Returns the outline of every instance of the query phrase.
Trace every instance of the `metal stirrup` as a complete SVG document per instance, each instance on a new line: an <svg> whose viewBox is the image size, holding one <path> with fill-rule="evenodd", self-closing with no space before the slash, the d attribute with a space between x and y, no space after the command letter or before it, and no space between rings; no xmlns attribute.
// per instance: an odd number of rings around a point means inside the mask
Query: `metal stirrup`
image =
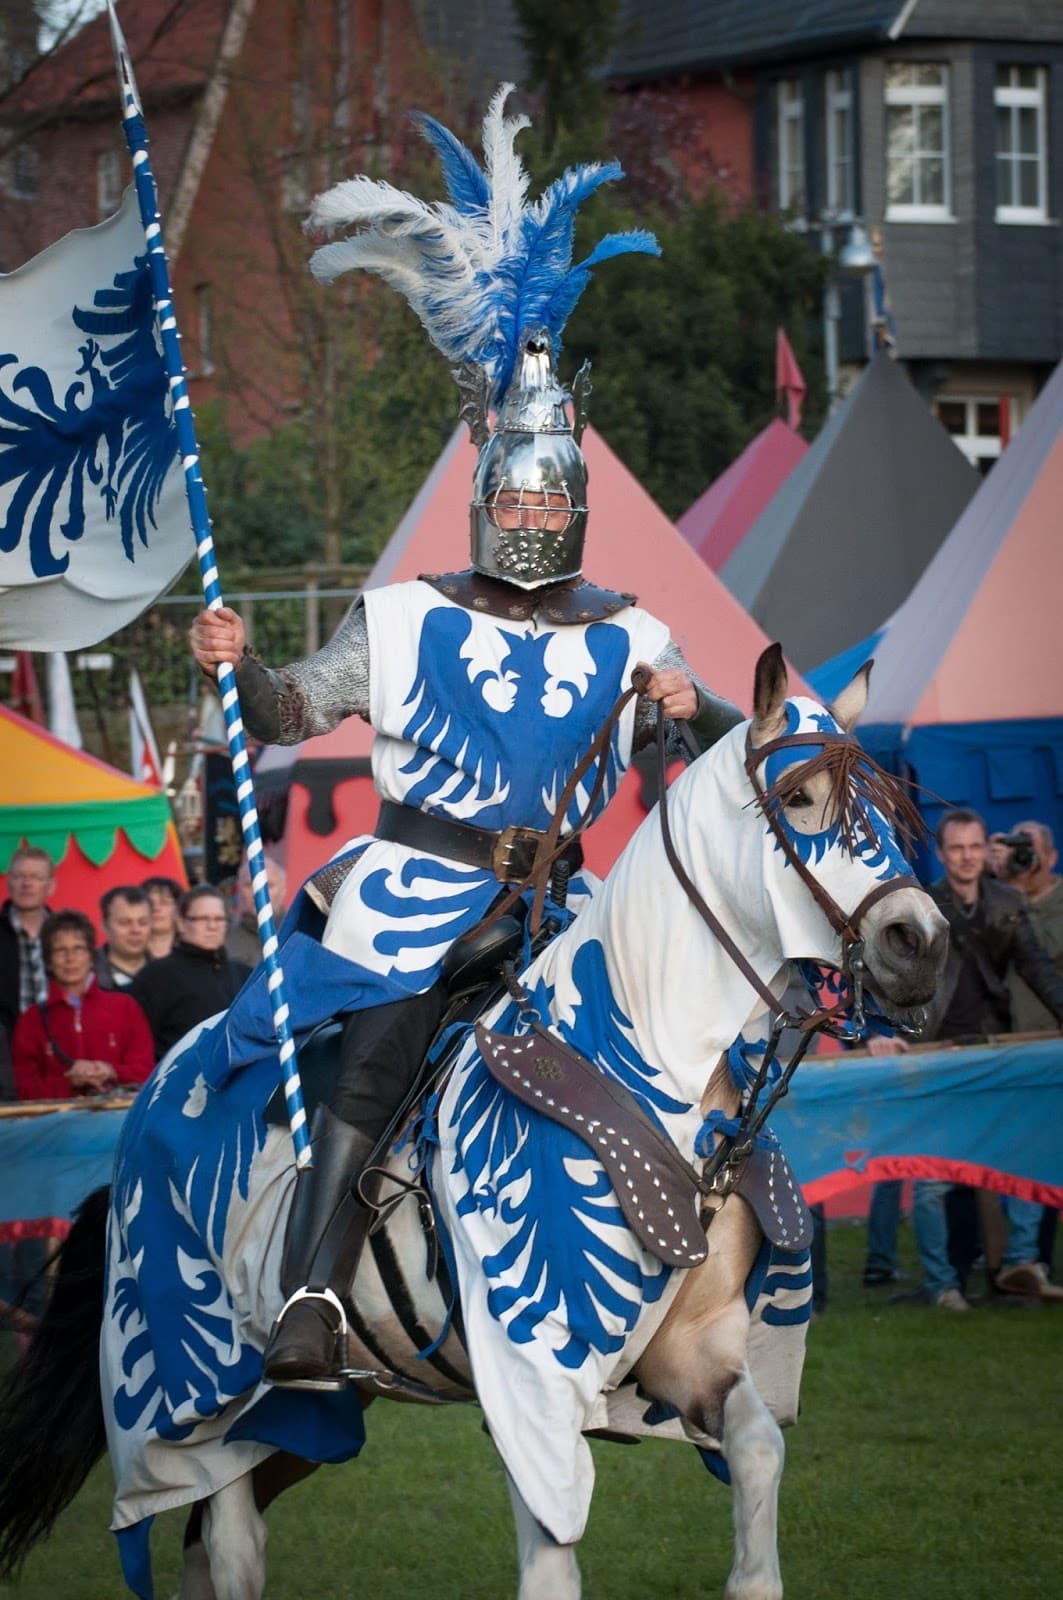
<svg viewBox="0 0 1063 1600"><path fill-rule="evenodd" d="M279 1325L291 1307L300 1301L309 1300L320 1300L329 1304L339 1314L340 1324L334 1336L346 1340L349 1329L346 1313L343 1303L333 1290L327 1286L319 1290L304 1286L296 1290L286 1301L276 1319Z"/></svg>

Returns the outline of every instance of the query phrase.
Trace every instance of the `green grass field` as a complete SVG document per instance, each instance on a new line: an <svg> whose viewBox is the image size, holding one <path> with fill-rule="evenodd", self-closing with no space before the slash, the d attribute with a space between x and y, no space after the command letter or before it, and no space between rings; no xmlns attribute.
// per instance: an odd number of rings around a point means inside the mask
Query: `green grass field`
<svg viewBox="0 0 1063 1600"><path fill-rule="evenodd" d="M859 1284L864 1231L843 1225L830 1232L831 1303L811 1331L800 1424L787 1435L788 1457L781 1498L781 1555L788 1600L1038 1600L1063 1593L1060 1486L1063 1397L1060 1382L1063 1311L988 1305L967 1317L889 1301L888 1291L864 1292ZM360 1461L323 1470L285 1496L270 1512L269 1600L505 1600L515 1594L513 1536L504 1484L474 1408L433 1411L377 1404L368 1416L369 1441ZM730 1495L684 1446L644 1443L633 1448L595 1443L598 1489L581 1556L586 1600L710 1600L721 1595L730 1561ZM27 1566L20 1587L0 1587L4 1600L106 1600L124 1595L108 1525L110 1482L104 1463ZM158 1600L176 1592L183 1517L161 1518L154 1535ZM906 1229L907 1267L916 1270Z"/></svg>

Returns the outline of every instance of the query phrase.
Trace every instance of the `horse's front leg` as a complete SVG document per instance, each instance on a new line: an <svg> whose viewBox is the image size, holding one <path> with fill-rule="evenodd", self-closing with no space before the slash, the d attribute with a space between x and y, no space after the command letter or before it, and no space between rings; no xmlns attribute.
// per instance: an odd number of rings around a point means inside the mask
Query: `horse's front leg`
<svg viewBox="0 0 1063 1600"><path fill-rule="evenodd" d="M517 1538L519 1577L518 1600L580 1600L582 1589L580 1574L574 1546L558 1544L528 1509L513 1480L507 1471L506 1476L513 1512Z"/></svg>
<svg viewBox="0 0 1063 1600"><path fill-rule="evenodd" d="M656 1399L672 1404L697 1428L720 1441L732 1480L736 1556L725 1591L725 1600L781 1600L782 1589L777 1550L777 1500L784 1455L781 1432L753 1385L745 1358L750 1319L744 1296L745 1282L760 1245L760 1229L744 1200L732 1195L714 1219L709 1235L710 1253L704 1265L688 1273L664 1321L635 1368L639 1381Z"/></svg>
<svg viewBox="0 0 1063 1600"><path fill-rule="evenodd" d="M724 1400L721 1446L731 1474L735 1539L734 1563L725 1590L724 1600L782 1600L783 1588L778 1559L778 1493L784 1462L784 1445L780 1429L745 1371L733 1385Z"/></svg>

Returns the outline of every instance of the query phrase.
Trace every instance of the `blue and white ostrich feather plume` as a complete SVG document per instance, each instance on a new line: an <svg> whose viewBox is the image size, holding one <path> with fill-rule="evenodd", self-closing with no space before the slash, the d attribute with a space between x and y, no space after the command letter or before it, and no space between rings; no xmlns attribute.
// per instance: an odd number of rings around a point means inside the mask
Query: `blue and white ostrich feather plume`
<svg viewBox="0 0 1063 1600"><path fill-rule="evenodd" d="M512 377L522 335L529 329L546 327L556 353L564 326L598 263L627 252L661 254L656 238L644 229L609 234L580 263L572 264L575 216L581 204L601 186L623 177L618 162L581 164L562 173L535 202L528 203L528 175L515 146L516 136L531 124L525 116L505 116L505 104L514 87L504 83L494 95L483 123L483 167L452 133L433 118L419 113L414 120L440 159L448 196L446 201L425 202L387 182L360 176L337 185L314 200L306 227L331 231L348 228L356 231L317 250L309 263L315 276L324 283L355 267L375 273L405 296L433 342L453 366L471 362L486 370L491 405L498 406Z"/></svg>

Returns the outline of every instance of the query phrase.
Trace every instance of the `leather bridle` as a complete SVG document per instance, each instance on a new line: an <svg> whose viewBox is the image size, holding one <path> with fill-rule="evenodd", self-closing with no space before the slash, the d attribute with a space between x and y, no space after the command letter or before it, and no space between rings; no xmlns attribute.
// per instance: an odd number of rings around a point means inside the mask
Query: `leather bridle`
<svg viewBox="0 0 1063 1600"><path fill-rule="evenodd" d="M760 768L769 757L784 751L811 746L821 749L828 744L854 746L857 742L848 734L818 731L783 735L760 746L753 746L750 731L747 736L744 766L761 811L788 862L803 881L832 928L840 937L842 948L841 971L852 985L854 1014L859 1015L859 1026L863 1023L863 979L865 971L861 926L868 911L882 899L900 890L920 886L913 874L898 875L873 887L851 913L846 913L802 859L779 820L778 808L769 803L760 778ZM777 1016L783 1009L777 1004L772 1009Z"/></svg>
<svg viewBox="0 0 1063 1600"><path fill-rule="evenodd" d="M817 1033L829 1029L847 1009L856 1030L864 1029L864 963L861 927L868 910L887 895L918 884L913 875L900 875L870 890L851 913L846 913L801 859L782 827L760 779L760 767L769 756L791 749L835 743L856 744L848 735L831 733L788 734L755 748L748 733L744 766L759 807L779 845L842 942L842 975L850 989L834 1005L791 1014L763 981L702 896L679 859L669 822L663 706L658 702L657 740L658 804L664 848L671 869L703 921L766 1006L774 1021L756 1076L745 1095L736 1130L720 1137L702 1172L701 1186L722 1201L735 1187L768 1116L788 1090L791 1079ZM764 1101L760 1101L777 1058L782 1035L787 1028L795 1028L800 1036L788 1062L781 1068ZM702 1215L707 1226L714 1211L710 1209ZM632 680L639 687L637 668Z"/></svg>
<svg viewBox="0 0 1063 1600"><path fill-rule="evenodd" d="M863 987L865 970L861 926L868 911L887 895L918 884L913 875L901 875L873 887L850 914L845 912L801 859L779 821L775 808L767 800L758 769L769 756L789 749L829 743L856 744L847 734L817 733L783 735L758 748L748 734L744 767L763 815L778 844L842 942L842 973L851 988L853 1019L859 1028L863 1025ZM679 859L668 817L664 739L664 712L658 703L657 754L661 829L666 858L694 908L777 1022L810 1034L834 1020L846 1007L846 999L807 1014L792 1015L761 978L704 899Z"/></svg>

